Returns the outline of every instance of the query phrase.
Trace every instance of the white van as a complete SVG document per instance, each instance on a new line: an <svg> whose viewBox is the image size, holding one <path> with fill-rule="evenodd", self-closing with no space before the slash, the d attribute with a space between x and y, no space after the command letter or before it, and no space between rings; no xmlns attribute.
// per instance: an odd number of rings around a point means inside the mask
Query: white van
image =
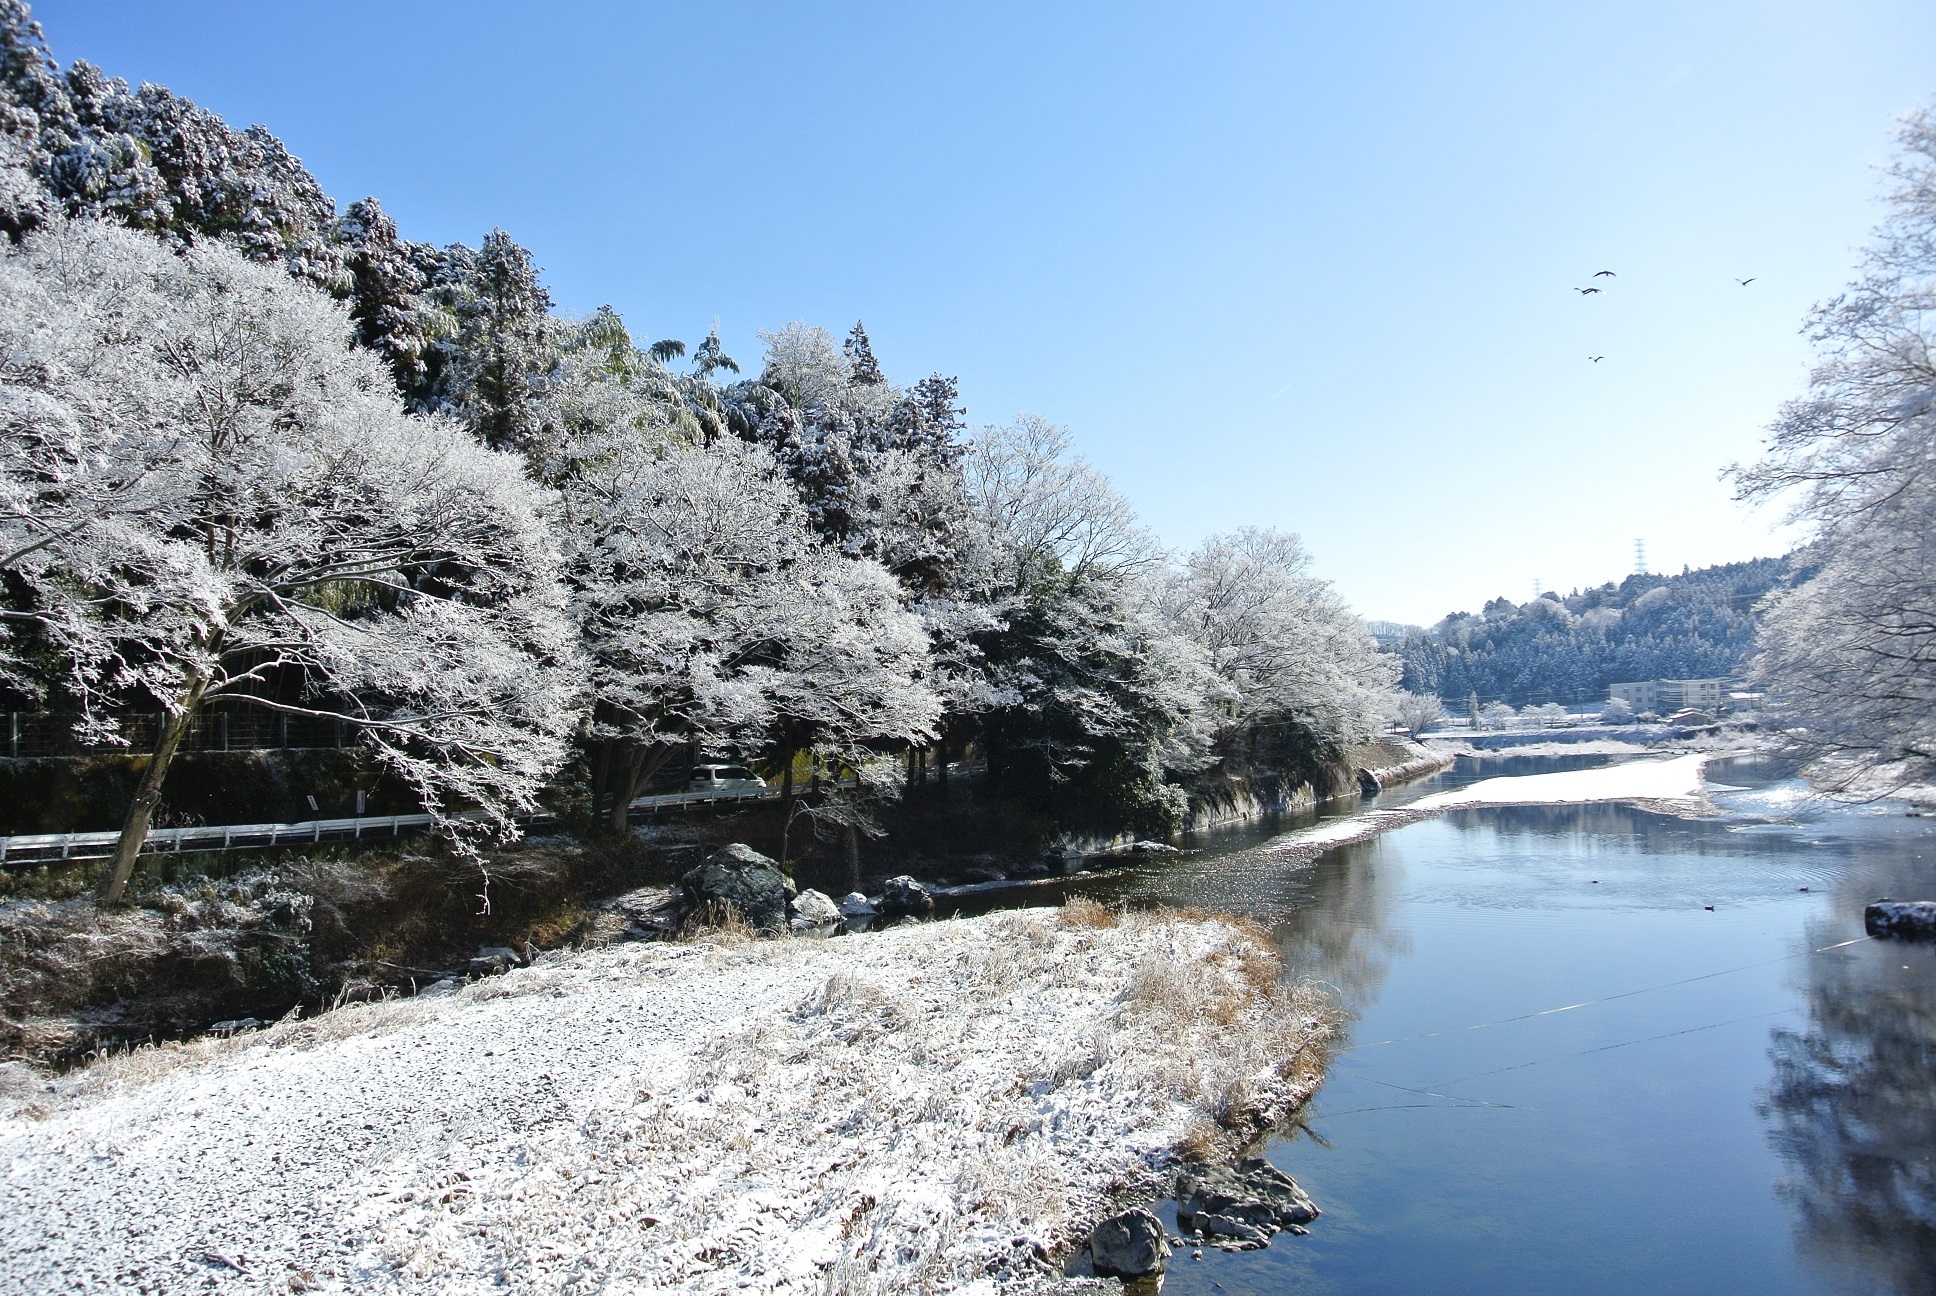
<svg viewBox="0 0 1936 1296"><path fill-rule="evenodd" d="M689 785L690 793L727 797L755 795L763 793L767 786L764 780L745 766L724 764L707 764L694 767Z"/></svg>

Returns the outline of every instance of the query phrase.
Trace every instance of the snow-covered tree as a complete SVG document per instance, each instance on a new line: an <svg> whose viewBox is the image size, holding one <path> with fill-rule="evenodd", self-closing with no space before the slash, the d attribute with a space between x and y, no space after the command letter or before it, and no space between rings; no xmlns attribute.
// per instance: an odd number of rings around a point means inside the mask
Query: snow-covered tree
<svg viewBox="0 0 1936 1296"><path fill-rule="evenodd" d="M1177 779L1205 768L1215 727L1212 703L1222 690L1202 649L1168 624L1153 603L1144 580L1162 556L1128 503L1103 475L1074 454L1067 432L1043 420L1025 416L1010 427L986 428L960 461L972 523L963 531L962 583L1001 625L977 636L981 729L992 777L1059 807L1059 813L1155 831L1174 825L1185 795Z"/></svg>
<svg viewBox="0 0 1936 1296"><path fill-rule="evenodd" d="M1785 405L1773 426L1765 458L1736 478L1744 497L1763 498L1792 492L1792 517L1811 526L1815 543L1805 558L1813 573L1765 601L1757 670L1768 684L1771 706L1803 745L1855 779L1877 774L1909 782L1936 779L1936 530L1936 331L1936 109L1925 108L1904 119L1885 218L1861 260L1858 279L1810 316L1810 333L1820 353L1807 396Z"/></svg>
<svg viewBox="0 0 1936 1296"><path fill-rule="evenodd" d="M1040 417L1024 415L1011 425L984 428L962 461L967 496L979 525L984 584L1023 594L1040 584L1097 577L1121 579L1146 571L1161 561L1161 551L1138 521L1133 507L1101 472L1074 453L1068 432Z"/></svg>
<svg viewBox="0 0 1936 1296"><path fill-rule="evenodd" d="M396 225L373 197L352 203L337 226L346 247L345 265L349 276L349 303L356 344L372 349L384 359L401 394L420 402L428 395L430 345L449 326L441 313L421 298L428 285L427 269L439 260L435 248L401 239Z"/></svg>
<svg viewBox="0 0 1936 1296"><path fill-rule="evenodd" d="M1170 628L1127 581L1095 575L1037 588L1005 613L1005 627L985 640L995 702L981 719L990 780L1006 784L1061 816L1160 832L1175 828L1187 798L1177 780L1209 765L1220 685L1202 649Z"/></svg>
<svg viewBox="0 0 1936 1296"><path fill-rule="evenodd" d="M199 710L218 699L345 721L452 826L466 809L505 830L560 763L578 715L577 662L542 496L513 457L486 452L450 423L405 416L376 356L350 347L348 314L323 294L216 243L175 254L142 234L92 221L38 232L0 261L0 564L5 583L0 660L15 686L53 695L81 714L84 738L117 742L129 708L160 709L164 718L102 892L112 901L126 884L175 753Z"/></svg>
<svg viewBox="0 0 1936 1296"><path fill-rule="evenodd" d="M887 380L872 350L871 343L862 322L857 321L842 345L842 353L847 362L849 382L863 386L886 386Z"/></svg>
<svg viewBox="0 0 1936 1296"><path fill-rule="evenodd" d="M872 743L924 740L938 717L939 701L925 682L927 639L919 619L902 608L899 588L877 563L843 557L822 544L769 453L731 438L704 448L619 427L599 450L583 446L563 487L577 618L593 663L594 737L602 744L599 783L610 795L610 823L623 829L629 804L664 761L693 742L714 753L819 748L856 759Z"/></svg>
<svg viewBox="0 0 1936 1296"><path fill-rule="evenodd" d="M1569 722L1570 716L1566 708L1559 703L1530 704L1520 709L1519 718L1529 727L1550 728L1564 725Z"/></svg>
<svg viewBox="0 0 1936 1296"><path fill-rule="evenodd" d="M1396 722L1415 738L1421 736L1427 729L1445 718L1445 712L1441 700L1435 695L1401 691L1396 695L1395 708Z"/></svg>
<svg viewBox="0 0 1936 1296"><path fill-rule="evenodd" d="M1249 528L1208 538L1163 585L1159 601L1174 627L1204 648L1230 692L1225 729L1227 737L1260 726L1292 725L1310 738L1314 755L1328 760L1344 747L1370 738L1390 712L1395 669L1330 584L1310 574L1310 560L1296 534Z"/></svg>
<svg viewBox="0 0 1936 1296"><path fill-rule="evenodd" d="M1479 718L1484 727L1494 729L1503 729L1512 726L1518 716L1511 705L1502 701L1493 701L1485 704L1479 711Z"/></svg>

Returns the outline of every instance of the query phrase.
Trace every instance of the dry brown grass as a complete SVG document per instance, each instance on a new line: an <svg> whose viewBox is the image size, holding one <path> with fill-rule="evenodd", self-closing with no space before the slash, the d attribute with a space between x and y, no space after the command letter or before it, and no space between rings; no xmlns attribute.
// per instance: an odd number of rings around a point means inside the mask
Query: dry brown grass
<svg viewBox="0 0 1936 1296"><path fill-rule="evenodd" d="M1118 912L1096 901L1075 895L1067 900L1058 915L1058 920L1062 926L1069 928L1107 929L1117 927L1119 919Z"/></svg>
<svg viewBox="0 0 1936 1296"><path fill-rule="evenodd" d="M737 907L726 901L709 900L688 913L674 939L683 942L701 942L717 944L742 944L756 939L758 934L747 922Z"/></svg>

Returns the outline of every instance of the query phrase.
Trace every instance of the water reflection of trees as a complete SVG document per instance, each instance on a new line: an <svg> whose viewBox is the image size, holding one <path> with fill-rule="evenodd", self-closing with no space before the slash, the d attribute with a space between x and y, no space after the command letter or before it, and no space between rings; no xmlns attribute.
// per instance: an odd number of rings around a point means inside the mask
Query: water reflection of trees
<svg viewBox="0 0 1936 1296"><path fill-rule="evenodd" d="M1788 854L1796 848L1788 841L1768 841L1727 831L1727 824L1711 819L1686 819L1615 802L1590 802L1581 806L1494 806L1449 812L1443 820L1465 833L1496 833L1500 837L1612 837L1622 843L1622 849L1644 854Z"/></svg>
<svg viewBox="0 0 1936 1296"><path fill-rule="evenodd" d="M1392 923L1399 844L1389 839L1379 838L1340 847L1286 878L1284 902L1291 912L1271 929L1274 944L1288 971L1336 986L1346 1008L1359 1013L1377 997L1394 959L1410 952L1411 936Z"/></svg>
<svg viewBox="0 0 1936 1296"><path fill-rule="evenodd" d="M1912 1294L1936 1293L1936 1079L1936 959L1927 947L1875 942L1806 961L1807 1025L1802 1029L1777 1028L1771 1035L1773 1074L1761 1108L1773 1144L1791 1171L1781 1190L1796 1212L1801 1252L1854 1288ZM1837 895L1841 931L1860 921L1860 907L1878 885L1896 895L1927 893L1931 869L1916 862L1902 844L1895 860L1861 876L1865 894Z"/></svg>

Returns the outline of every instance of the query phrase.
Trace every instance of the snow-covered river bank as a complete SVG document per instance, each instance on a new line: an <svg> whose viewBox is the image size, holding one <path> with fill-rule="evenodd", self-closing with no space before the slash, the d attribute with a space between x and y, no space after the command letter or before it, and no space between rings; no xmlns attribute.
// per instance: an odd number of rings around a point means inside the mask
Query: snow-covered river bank
<svg viewBox="0 0 1936 1296"><path fill-rule="evenodd" d="M0 1127L0 1287L17 1293L116 1288L144 1291L903 1291L1028 1276L1109 1208L1146 1189L1178 1140L1215 1143L1219 1126L1271 1118L1315 1088L1331 1010L1313 990L1279 984L1277 959L1251 930L1200 917L1114 915L1078 905L911 926L841 940L632 945L568 955L442 996L354 1007L236 1039L141 1051L16 1098Z"/></svg>

